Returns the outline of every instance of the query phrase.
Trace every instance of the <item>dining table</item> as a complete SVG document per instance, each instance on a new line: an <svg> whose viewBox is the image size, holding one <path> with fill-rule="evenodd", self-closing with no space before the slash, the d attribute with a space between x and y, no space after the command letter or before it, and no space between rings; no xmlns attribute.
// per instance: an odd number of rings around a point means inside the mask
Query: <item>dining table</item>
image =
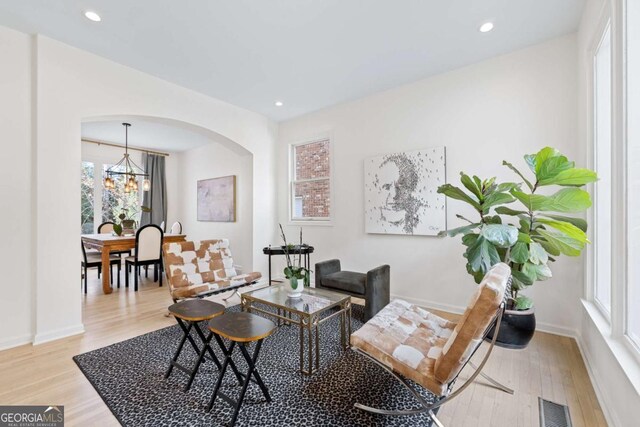
<svg viewBox="0 0 640 427"><path fill-rule="evenodd" d="M86 248L95 249L101 252L102 270L102 286L104 294L109 294L113 292L110 282L110 270L109 266L110 260L110 253L116 251L125 251L135 249L135 242L136 240L134 235L126 236L120 236L104 233L102 234L82 234L81 239L83 244ZM186 234L163 234L163 244L177 242L186 241Z"/></svg>

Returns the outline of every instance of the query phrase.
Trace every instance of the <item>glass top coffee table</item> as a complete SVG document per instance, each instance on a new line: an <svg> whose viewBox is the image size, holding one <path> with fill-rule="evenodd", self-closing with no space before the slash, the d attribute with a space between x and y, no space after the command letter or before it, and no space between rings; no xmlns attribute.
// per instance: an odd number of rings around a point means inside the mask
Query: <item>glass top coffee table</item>
<svg viewBox="0 0 640 427"><path fill-rule="evenodd" d="M292 299L287 296L287 287L283 284L270 286L257 290L242 293L241 300L243 309L249 312L259 312L277 318L279 327L282 323L298 325L300 333L300 371L306 375L311 375L319 369L320 354L319 337L319 325L336 316L340 317L340 326L341 346L346 350L349 346L349 337L351 333L351 296L322 289L305 288L300 298ZM271 311L255 306L254 303L258 303L275 308L276 312ZM322 314L332 309L338 309L323 317ZM306 360L307 367L305 370L305 346L307 355ZM307 345L305 345L305 329L307 333Z"/></svg>

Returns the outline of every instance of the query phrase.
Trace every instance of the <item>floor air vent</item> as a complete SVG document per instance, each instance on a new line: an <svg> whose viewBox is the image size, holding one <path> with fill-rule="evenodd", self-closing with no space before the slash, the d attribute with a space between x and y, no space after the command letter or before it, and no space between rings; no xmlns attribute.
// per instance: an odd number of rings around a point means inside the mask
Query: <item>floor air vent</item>
<svg viewBox="0 0 640 427"><path fill-rule="evenodd" d="M565 405L561 405L539 397L539 405L540 427L572 427L569 411L569 408Z"/></svg>

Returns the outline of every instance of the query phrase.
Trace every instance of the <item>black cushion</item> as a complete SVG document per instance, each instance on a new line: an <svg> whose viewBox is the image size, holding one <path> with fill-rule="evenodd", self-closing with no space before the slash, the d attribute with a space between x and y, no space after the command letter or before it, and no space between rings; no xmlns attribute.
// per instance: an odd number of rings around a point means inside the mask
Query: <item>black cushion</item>
<svg viewBox="0 0 640 427"><path fill-rule="evenodd" d="M365 273L352 272L348 271L341 271L329 274L322 278L322 286L355 294L364 295L365 291L367 276Z"/></svg>

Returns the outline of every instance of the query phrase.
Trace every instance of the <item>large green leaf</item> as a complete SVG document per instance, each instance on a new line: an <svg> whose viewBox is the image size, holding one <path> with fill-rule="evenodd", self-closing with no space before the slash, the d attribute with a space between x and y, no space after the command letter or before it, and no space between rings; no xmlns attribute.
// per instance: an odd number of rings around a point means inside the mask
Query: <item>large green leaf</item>
<svg viewBox="0 0 640 427"><path fill-rule="evenodd" d="M528 214L528 212L519 210L514 210L508 207L504 206L500 206L495 209L496 214L515 216L522 214Z"/></svg>
<svg viewBox="0 0 640 427"><path fill-rule="evenodd" d="M535 156L535 172L537 177L540 172L542 166L547 159L554 157L561 156L560 152L554 148L550 147L545 147L538 152Z"/></svg>
<svg viewBox="0 0 640 427"><path fill-rule="evenodd" d="M499 247L509 247L515 244L518 238L518 230L515 226L503 224L487 224L489 225L484 225L481 231L481 236L493 244Z"/></svg>
<svg viewBox="0 0 640 427"><path fill-rule="evenodd" d="M523 295L519 295L515 300L515 309L519 311L527 310L531 308L533 306L533 302L531 298L528 297Z"/></svg>
<svg viewBox="0 0 640 427"><path fill-rule="evenodd" d="M448 236L450 237L454 237L459 234L467 234L482 224L478 223L474 223L469 225L463 226L449 230L439 232L438 235L440 237Z"/></svg>
<svg viewBox="0 0 640 427"><path fill-rule="evenodd" d="M557 230L572 238L584 243L588 242L587 238L586 233L574 225L568 222L560 221L552 219L548 219L539 217L534 221L544 224Z"/></svg>
<svg viewBox="0 0 640 427"><path fill-rule="evenodd" d="M525 161L529 167L531 171L535 174L536 173L535 164L536 164L535 159L535 154L530 154L524 156Z"/></svg>
<svg viewBox="0 0 640 427"><path fill-rule="evenodd" d="M529 258L529 250L527 244L523 242L518 241L511 250L510 254L510 258L513 262L521 264L525 263Z"/></svg>
<svg viewBox="0 0 640 427"><path fill-rule="evenodd" d="M587 223L584 219L564 216L548 214L544 214L545 216L546 217L561 221L567 222L572 224L584 232L586 232L588 227Z"/></svg>
<svg viewBox="0 0 640 427"><path fill-rule="evenodd" d="M550 196L546 196L533 194L527 194L517 190L513 190L511 194L524 204L531 211L571 212L577 212L585 210L591 206L591 200L589 195L586 191L575 188L567 188L561 190Z"/></svg>
<svg viewBox="0 0 640 427"><path fill-rule="evenodd" d="M538 232L545 240L549 244L558 250L559 252L568 256L579 256L584 247L585 243L571 237L570 237L563 233L550 231L539 229ZM555 255L552 251L547 250L550 254Z"/></svg>
<svg viewBox="0 0 640 427"><path fill-rule="evenodd" d="M503 161L503 165L507 166L510 169L522 178L524 182L529 188L529 189L533 191L533 186L530 181L526 179L522 173L510 163L506 161Z"/></svg>
<svg viewBox="0 0 640 427"><path fill-rule="evenodd" d="M481 208L480 204L476 200L472 199L469 195L459 188L454 186L450 184L444 184L438 188L437 192L451 198L463 201L473 206L476 210L480 210Z"/></svg>
<svg viewBox="0 0 640 427"><path fill-rule="evenodd" d="M515 198L511 194L507 193L501 193L495 192L487 196L483 204L483 213L488 213L491 207L498 205L510 203L514 202Z"/></svg>
<svg viewBox="0 0 640 427"><path fill-rule="evenodd" d="M499 254L493 244L482 236L481 236L476 239L475 243L468 248L465 254L465 256L469 262L473 271L485 273L494 265L500 262Z"/></svg>
<svg viewBox="0 0 640 427"><path fill-rule="evenodd" d="M466 269L468 273L474 277L475 282L479 284L482 280L484 277L485 273L481 271L473 271L473 270L470 263L466 263Z"/></svg>
<svg viewBox="0 0 640 427"><path fill-rule="evenodd" d="M575 166L574 162L569 162L565 156L559 155L559 156L547 158L540 167L536 175L538 183L543 180L549 179L556 176L561 172L570 169Z"/></svg>
<svg viewBox="0 0 640 427"><path fill-rule="evenodd" d="M520 232L518 234L518 242L522 242L527 244L531 243L531 238L528 234Z"/></svg>
<svg viewBox="0 0 640 427"><path fill-rule="evenodd" d="M550 243L542 236L534 236L533 238L536 242L540 244L547 253L549 255L556 256L560 256L561 252L558 247Z"/></svg>
<svg viewBox="0 0 640 427"><path fill-rule="evenodd" d="M541 281L546 280L552 277L552 273L550 269L547 264L535 264L527 262L522 265L522 271L526 276L530 278L534 281Z"/></svg>
<svg viewBox="0 0 640 427"><path fill-rule="evenodd" d="M484 216L484 223L487 224L501 224L502 222L502 218L498 215L494 215L490 216Z"/></svg>
<svg viewBox="0 0 640 427"><path fill-rule="evenodd" d="M529 246L529 261L534 264L546 264L548 261L548 255L546 251L540 243L535 242L531 242Z"/></svg>
<svg viewBox="0 0 640 427"><path fill-rule="evenodd" d="M513 279L515 279L512 283L512 287L515 287L516 290L519 290L523 288L523 287L530 286L534 283L534 280L533 280L522 272L513 268L512 269L512 275ZM518 283L521 286L515 286L516 283ZM516 282L515 281L516 279L518 281Z"/></svg>
<svg viewBox="0 0 640 427"><path fill-rule="evenodd" d="M462 184L478 198L478 200L482 201L483 199L481 188L477 186L476 185L472 179L467 175L462 172L460 173L461 177L460 180Z"/></svg>
<svg viewBox="0 0 640 427"><path fill-rule="evenodd" d="M471 233L467 234L466 234L462 237L462 241L463 245L468 247L473 245L476 241L479 236L479 234Z"/></svg>
<svg viewBox="0 0 640 427"><path fill-rule="evenodd" d="M538 185L542 186L547 185L576 186L582 186L588 183L595 182L597 179L597 175L595 172L588 169L580 168L570 168L572 169L564 170L552 176L549 176L543 179L538 179Z"/></svg>

